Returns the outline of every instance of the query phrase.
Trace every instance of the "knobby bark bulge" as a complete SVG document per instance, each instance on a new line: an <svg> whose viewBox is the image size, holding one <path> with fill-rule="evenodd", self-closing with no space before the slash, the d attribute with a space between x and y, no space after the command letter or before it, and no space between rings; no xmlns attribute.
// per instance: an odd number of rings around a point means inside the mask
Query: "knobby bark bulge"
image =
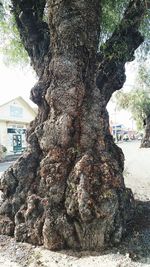
<svg viewBox="0 0 150 267"><path fill-rule="evenodd" d="M130 30L134 35L134 40L123 31L123 26L116 32L106 46L107 53L103 52L98 68L97 54L100 31L100 16L101 12L100 1L82 0L71 1L65 0L47 0L49 27L41 23L41 14L35 12L38 5L46 1L21 1L13 0L14 12L22 40L31 58L35 58L32 63L39 77L39 81L31 91L31 98L39 107L39 114L28 130L27 139L29 144L27 150L12 167L5 172L1 180L1 189L3 193L3 199L0 211L0 234L15 235L16 240L29 242L33 244L42 244L46 247L53 250L65 248L98 250L105 246L119 242L126 230L126 224L132 217L134 203L131 190L126 188L123 180L124 157L122 151L114 143L109 131L109 120L106 108L107 102L115 89L119 89L124 82L124 63L133 57L134 51L143 40L138 31L139 24L137 17L141 18L144 9L141 1L131 1L126 16L131 17L131 9L137 21L126 26L126 33ZM119 41L127 42L126 54L122 52L116 56L113 45ZM30 32L33 21L41 30ZM27 10L31 10L29 15L25 21ZM140 8L140 13L136 12L137 7ZM50 34L50 39L47 32L48 27ZM134 17L130 21L134 21Z"/></svg>

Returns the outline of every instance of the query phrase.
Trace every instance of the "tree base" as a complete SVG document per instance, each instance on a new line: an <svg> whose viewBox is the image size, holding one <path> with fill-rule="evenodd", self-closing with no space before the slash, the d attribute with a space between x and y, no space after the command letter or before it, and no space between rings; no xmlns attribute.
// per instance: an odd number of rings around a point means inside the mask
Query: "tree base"
<svg viewBox="0 0 150 267"><path fill-rule="evenodd" d="M133 216L134 210L134 202L131 190L124 188L112 188L104 186L100 186L96 178L90 185L93 191L89 194L88 185L90 177L80 175L80 179L75 179L75 170L70 176L67 183L68 185L63 190L63 184L55 185L51 190L50 195L50 188L44 188L44 180L40 176L34 177L33 172L29 172L36 166L36 158L27 153L18 160L13 167L8 170L3 176L1 182L1 186L3 190L3 202L0 209L0 234L9 235L14 236L17 241L31 243L35 245L42 245L51 250L59 250L67 248L81 250L100 250L108 246L119 243L126 231L126 226ZM20 166L22 166L22 176L18 177ZM28 171L23 172L24 166L28 166Z"/></svg>

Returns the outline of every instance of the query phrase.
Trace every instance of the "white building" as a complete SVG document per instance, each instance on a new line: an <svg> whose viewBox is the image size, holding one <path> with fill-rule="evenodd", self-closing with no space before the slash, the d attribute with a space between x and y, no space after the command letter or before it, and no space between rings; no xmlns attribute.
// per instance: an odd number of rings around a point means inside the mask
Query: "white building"
<svg viewBox="0 0 150 267"><path fill-rule="evenodd" d="M7 154L11 154L23 151L26 146L26 141L25 137L26 129L30 122L34 119L36 115L36 111L21 97L18 97L0 106L0 144L6 147L7 149Z"/></svg>

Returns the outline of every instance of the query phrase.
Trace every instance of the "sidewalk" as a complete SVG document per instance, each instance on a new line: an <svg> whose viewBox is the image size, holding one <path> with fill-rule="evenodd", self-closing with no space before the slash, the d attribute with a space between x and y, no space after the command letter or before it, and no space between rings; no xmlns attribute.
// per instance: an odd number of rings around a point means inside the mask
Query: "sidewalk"
<svg viewBox="0 0 150 267"><path fill-rule="evenodd" d="M11 155L4 156L6 157L2 159L1 158L0 163L1 163L13 161L17 160L22 154L15 154Z"/></svg>

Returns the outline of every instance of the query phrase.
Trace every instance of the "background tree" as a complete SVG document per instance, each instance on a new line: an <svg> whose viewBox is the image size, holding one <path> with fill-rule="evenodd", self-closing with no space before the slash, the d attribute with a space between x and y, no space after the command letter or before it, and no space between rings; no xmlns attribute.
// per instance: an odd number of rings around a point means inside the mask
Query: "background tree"
<svg viewBox="0 0 150 267"><path fill-rule="evenodd" d="M9 7L11 2L8 0L2 0L0 3L1 3L0 8L0 38L1 36L0 45L0 53L2 56L4 62L7 66L10 65L26 66L29 62L29 58L27 53L20 38L19 32L16 25L14 17Z"/></svg>
<svg viewBox="0 0 150 267"><path fill-rule="evenodd" d="M38 117L31 123L27 133L28 149L15 164L6 171L1 180L1 188L3 192L3 201L0 212L1 216L0 225L1 234L14 234L17 240L30 242L34 244L41 244L50 249L60 249L65 247L83 249L97 249L119 242L126 230L126 224L131 218L134 203L131 191L125 187L123 176L124 160L122 151L114 143L109 131L109 121L106 106L114 91L121 88L125 80L125 62L134 60L134 52L144 39L139 31L140 26L146 12L146 2L142 0L121 1L77 0L12 0L11 9L23 44L30 58L33 67L39 79L37 83L31 91L31 99L39 106ZM106 7L107 4L114 5L118 8L118 3L124 3L122 11L115 21L113 31L104 38L101 32L107 11L112 10Z"/></svg>
<svg viewBox="0 0 150 267"><path fill-rule="evenodd" d="M145 65L141 65L138 72L136 81L135 86L131 91L126 93L122 91L117 92L116 95L117 104L119 108L128 109L132 112L132 116L136 122L137 126L138 129L142 129L145 128L145 134L142 141L141 146L142 147L150 147L150 84L149 71L149 67L148 67L144 64Z"/></svg>
<svg viewBox="0 0 150 267"><path fill-rule="evenodd" d="M27 52L24 47L22 42L20 39L19 32L15 22L14 14L11 10L11 0L0 0L0 34L1 38L0 49L0 53L3 54L3 59L6 64L11 64L24 65L29 63L29 58ZM105 44L106 40L110 37L117 26L119 22L122 18L126 7L130 0L102 0L101 24L101 31L99 43L99 48L103 44ZM144 34L144 41L136 51L135 54L139 60L143 59L145 60L149 55L149 42L150 38L149 25L149 18L150 12L149 5L149 1L145 0L146 9L146 13L142 22L140 28L141 33ZM43 17L43 20L47 22L48 21L47 10L47 6L45 6Z"/></svg>

